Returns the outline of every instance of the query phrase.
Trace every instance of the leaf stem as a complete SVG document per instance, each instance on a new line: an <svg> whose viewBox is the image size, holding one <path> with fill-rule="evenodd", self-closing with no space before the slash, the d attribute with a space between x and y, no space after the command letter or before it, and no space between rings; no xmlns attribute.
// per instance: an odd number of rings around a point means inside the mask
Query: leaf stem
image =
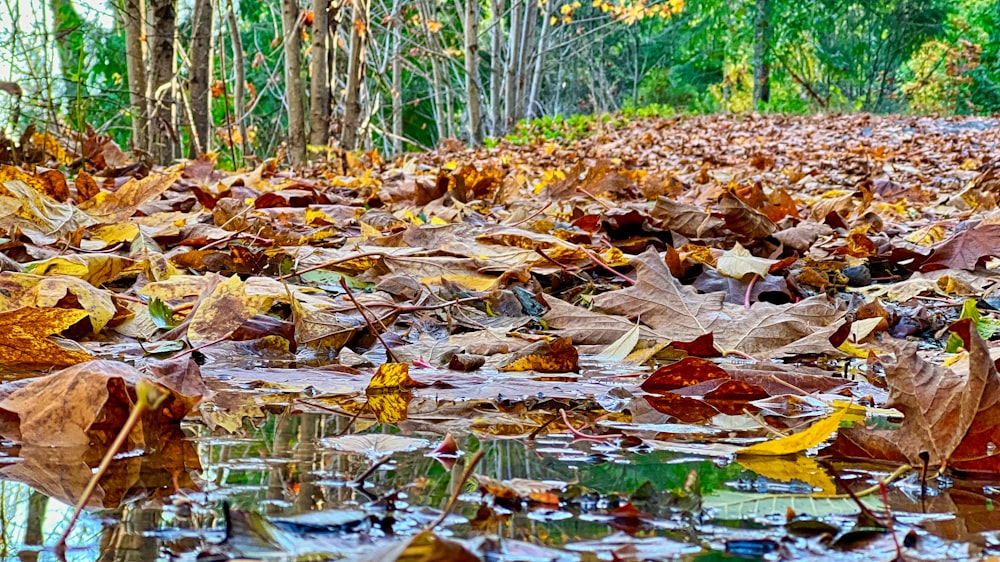
<svg viewBox="0 0 1000 562"><path fill-rule="evenodd" d="M355 298L345 279L341 276L340 281L341 287L345 290L346 294L352 303L359 312L364 320L370 332L383 346L386 351L386 356L394 363L399 363L398 359L383 339L369 318L360 304Z"/></svg>

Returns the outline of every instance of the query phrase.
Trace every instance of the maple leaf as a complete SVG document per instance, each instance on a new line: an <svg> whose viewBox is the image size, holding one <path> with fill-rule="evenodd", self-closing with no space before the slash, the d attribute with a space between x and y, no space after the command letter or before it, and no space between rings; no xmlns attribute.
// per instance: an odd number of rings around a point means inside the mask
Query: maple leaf
<svg viewBox="0 0 1000 562"><path fill-rule="evenodd" d="M69 309L25 307L0 313L0 364L11 366L66 366L89 360L91 356L84 351L65 348L47 338L62 331L89 315L87 311Z"/></svg>
<svg viewBox="0 0 1000 562"><path fill-rule="evenodd" d="M132 216L140 206L162 194L181 177L182 172L178 171L170 174L152 174L142 179L131 179L113 193L105 192L96 193L93 197L81 203L79 207L94 220L103 224L113 224L122 222Z"/></svg>
<svg viewBox="0 0 1000 562"><path fill-rule="evenodd" d="M716 343L724 350L738 350L750 354L770 352L819 331L841 317L842 313L833 302L821 294L787 306L758 302L749 309L724 302L727 294L720 292L700 294L690 286L682 285L670 272L663 259L654 250L649 250L632 260L637 272L636 284L627 288L599 295L592 300L596 308L608 313L635 316L659 334L669 334L672 340L690 341L707 334L713 334Z"/></svg>
<svg viewBox="0 0 1000 562"><path fill-rule="evenodd" d="M935 246L931 255L920 267L921 272L947 268L974 270L979 262L984 258L1000 256L1000 224L984 224L969 229L956 234Z"/></svg>

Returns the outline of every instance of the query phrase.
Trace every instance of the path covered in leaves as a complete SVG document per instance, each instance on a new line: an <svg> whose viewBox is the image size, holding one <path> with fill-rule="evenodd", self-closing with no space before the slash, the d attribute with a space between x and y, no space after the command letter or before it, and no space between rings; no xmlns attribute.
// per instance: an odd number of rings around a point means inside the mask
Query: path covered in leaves
<svg viewBox="0 0 1000 562"><path fill-rule="evenodd" d="M1000 474L1000 388L993 347L1000 262L1000 127L995 120L856 116L705 117L595 124L592 136L569 145L547 140L472 152L453 146L387 163L376 154L329 153L325 165L292 173L271 161L231 174L202 159L150 171L103 138L62 139L30 133L0 153L10 164L1 168L0 361L9 376L0 389L0 436L20 444L21 461L0 467L0 477L23 481L71 504L129 413L138 378L156 379L171 395L160 411L147 415L128 440L158 471L91 502L110 507L137 495L169 496L202 488L199 457L177 431L180 420L196 420L216 436L238 431L270 412L335 413L356 423L324 446L366 455L374 462L439 440L438 455L454 455L462 437L533 439L566 433L604 450L663 451L741 464L754 473L831 505L828 514L863 511L856 524L872 528L867 544L839 522L788 514L788 525L732 548L782 549L791 557L846 547L935 557L943 539L957 541L953 556L977 557L985 530L1000 530L981 484L964 488L982 507L944 523L938 518L895 521L887 512L918 496L952 503L944 481ZM621 502L603 515L632 529L658 527L665 519L718 517L708 498L649 507L649 491L622 490ZM470 473L484 506L566 505L568 486L497 479ZM474 549L428 531L378 542L390 559L416 548ZM622 541L590 550L660 556L700 551ZM428 438L374 439L371 422ZM233 512L254 532L268 523L255 514ZM38 447L70 452L64 464ZM698 498L697 483L688 482L680 496ZM328 552L326 543L301 548Z"/></svg>

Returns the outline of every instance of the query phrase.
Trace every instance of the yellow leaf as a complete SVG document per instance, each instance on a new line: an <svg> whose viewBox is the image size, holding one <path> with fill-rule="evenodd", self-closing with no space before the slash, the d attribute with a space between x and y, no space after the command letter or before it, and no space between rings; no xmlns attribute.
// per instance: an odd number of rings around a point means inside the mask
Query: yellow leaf
<svg viewBox="0 0 1000 562"><path fill-rule="evenodd" d="M495 277L486 276L455 274L447 274L443 275L426 277L420 279L421 283L428 286L440 286L447 282L453 283L465 289L480 292L488 291L493 288L497 281Z"/></svg>
<svg viewBox="0 0 1000 562"><path fill-rule="evenodd" d="M113 254L82 254L76 255L59 256L36 262L29 263L28 269L31 273L48 276L65 275L80 278L95 286L99 286L119 278L123 272L134 263L133 261Z"/></svg>
<svg viewBox="0 0 1000 562"><path fill-rule="evenodd" d="M118 223L120 224L105 225L92 229L90 233L90 238L100 240L104 242L109 246L122 242L130 242L136 238L139 234L139 226L129 223Z"/></svg>
<svg viewBox="0 0 1000 562"><path fill-rule="evenodd" d="M412 399L412 392L377 392L368 395L368 407L378 422L383 423L396 423L407 419L408 404Z"/></svg>
<svg viewBox="0 0 1000 562"><path fill-rule="evenodd" d="M63 331L88 315L85 310L65 309L47 309L31 307L27 307L0 313L0 365L37 366L67 366L91 359L90 355L82 350L74 350L63 347L48 339L49 336Z"/></svg>
<svg viewBox="0 0 1000 562"><path fill-rule="evenodd" d="M545 373L558 373L579 372L579 359L578 352L569 339L564 337L554 341L545 348L537 352L518 359L498 369L501 372L534 371Z"/></svg>
<svg viewBox="0 0 1000 562"><path fill-rule="evenodd" d="M382 233L379 229L363 221L359 221L360 225L361 233L363 239L377 238L381 237Z"/></svg>
<svg viewBox="0 0 1000 562"><path fill-rule="evenodd" d="M737 451L738 454L753 455L786 455L795 454L816 446L826 440L839 426L848 409L838 409L834 414L814 424L804 431L780 438L746 447Z"/></svg>
<svg viewBox="0 0 1000 562"><path fill-rule="evenodd" d="M218 340L235 330L260 311L266 299L259 295L247 295L244 283L236 274L216 286L210 295L202 301L194 312L187 333L189 342L193 345L204 342Z"/></svg>
<svg viewBox="0 0 1000 562"><path fill-rule="evenodd" d="M410 388L427 386L427 385L416 381L411 378L408 371L409 365L405 363L385 363L380 365L370 381L365 393L394 392Z"/></svg>
<svg viewBox="0 0 1000 562"><path fill-rule="evenodd" d="M783 482L789 483L795 480L803 482L812 487L821 489L815 495L820 496L829 496L836 495L836 485L828 474L813 458L798 455L793 458L778 456L748 456L740 457L737 462L745 468L754 472L763 477Z"/></svg>
<svg viewBox="0 0 1000 562"><path fill-rule="evenodd" d="M756 257L738 243L737 243L732 250L726 251L722 256L718 258L716 267L719 272L727 276L737 279L741 279L745 276L752 273L757 275L762 278L766 277L769 272L770 268L778 260L772 260Z"/></svg>
<svg viewBox="0 0 1000 562"><path fill-rule="evenodd" d="M114 224L124 221L133 215L139 207L157 197L173 185L183 172L178 171L167 175L152 174L140 180L134 179L129 180L114 192L100 192L93 198L80 204L79 208L99 222L105 224Z"/></svg>
<svg viewBox="0 0 1000 562"><path fill-rule="evenodd" d="M47 308L77 308L71 305L58 306L60 302L69 295L73 296L80 307L89 314L94 333L98 332L115 316L116 308L108 291L99 289L80 279L68 276L47 277L23 273L5 272L0 275L0 284L5 297L10 297L10 302L3 303L12 308L30 307Z"/></svg>

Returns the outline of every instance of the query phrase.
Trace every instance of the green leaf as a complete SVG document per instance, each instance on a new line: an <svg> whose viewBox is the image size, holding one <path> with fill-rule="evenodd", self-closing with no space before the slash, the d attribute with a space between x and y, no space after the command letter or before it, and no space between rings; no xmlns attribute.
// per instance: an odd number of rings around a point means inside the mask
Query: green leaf
<svg viewBox="0 0 1000 562"><path fill-rule="evenodd" d="M996 331L1000 326L1000 322L988 317L984 318L980 313L977 307L977 302L973 299L965 300L959 319L971 319L979 334L984 339L989 339ZM947 341L945 352L954 353L966 345L956 333L951 333Z"/></svg>
<svg viewBox="0 0 1000 562"><path fill-rule="evenodd" d="M154 323L158 328L168 329L178 326L173 318L174 312L168 305L157 297L153 297L148 303L148 307L151 318Z"/></svg>

